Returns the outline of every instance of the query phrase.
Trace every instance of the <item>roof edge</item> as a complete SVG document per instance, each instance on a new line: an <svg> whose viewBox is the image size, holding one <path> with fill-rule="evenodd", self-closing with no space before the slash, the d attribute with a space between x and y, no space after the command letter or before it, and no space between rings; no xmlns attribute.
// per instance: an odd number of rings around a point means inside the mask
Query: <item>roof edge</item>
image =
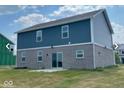
<svg viewBox="0 0 124 93"><path fill-rule="evenodd" d="M108 26L111 33L114 34L114 32L112 28L111 23L108 16L106 9L101 9L101 11L100 11L95 15L92 17L96 17L98 14L103 13L104 13L105 20Z"/></svg>
<svg viewBox="0 0 124 93"><path fill-rule="evenodd" d="M28 32L28 30L26 31L22 31L28 28L26 28L23 29L19 31L13 33L16 34L21 33ZM82 20L86 20L92 18L90 17L88 18L82 19ZM77 21L73 21L73 22L80 21L80 20L75 20ZM34 29L32 30L31 31L35 30ZM54 21L49 21L52 22ZM53 25L56 26L58 25ZM51 27L53 26L48 26ZM43 27L46 28L48 27ZM41 29L43 28L38 28ZM36 30L37 30L39 29L35 29ZM68 23L70 23L69 21ZM29 28L31 27L27 27ZM58 20L57 19L57 21L58 21ZM66 24L66 23L65 22L65 24ZM42 24L41 23L41 25L42 25Z"/></svg>
<svg viewBox="0 0 124 93"><path fill-rule="evenodd" d="M0 34L0 35L9 41L14 45L15 45L14 42L13 42L1 33Z"/></svg>
<svg viewBox="0 0 124 93"><path fill-rule="evenodd" d="M105 17L110 30L113 35L114 33L114 32L110 21L106 10L103 11Z"/></svg>
<svg viewBox="0 0 124 93"><path fill-rule="evenodd" d="M37 24L23 29L19 31L15 32L15 34L22 33L24 32L36 30L48 27L55 26L58 24L58 25L65 24L70 22L74 22L82 20L91 19L91 17L95 15L95 13L96 15L98 11L99 12L103 10L104 9L98 9L100 10L96 10L88 12L81 14L68 17L66 17L61 19L55 20L49 22ZM85 15L88 14L88 16ZM43 27L40 26L41 24L42 26Z"/></svg>

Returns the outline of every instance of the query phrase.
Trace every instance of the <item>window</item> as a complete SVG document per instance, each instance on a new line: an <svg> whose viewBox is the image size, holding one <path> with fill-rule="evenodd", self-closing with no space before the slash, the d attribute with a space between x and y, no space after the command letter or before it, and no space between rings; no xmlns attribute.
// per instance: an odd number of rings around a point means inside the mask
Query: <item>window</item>
<svg viewBox="0 0 124 93"><path fill-rule="evenodd" d="M25 56L26 53L25 52L21 52L21 62L25 62L26 58L26 54Z"/></svg>
<svg viewBox="0 0 124 93"><path fill-rule="evenodd" d="M67 25L65 25L61 27L61 35L62 39L67 38L69 38L69 26Z"/></svg>
<svg viewBox="0 0 124 93"><path fill-rule="evenodd" d="M42 51L40 50L38 51L37 52L37 62L42 62Z"/></svg>
<svg viewBox="0 0 124 93"><path fill-rule="evenodd" d="M76 50L76 57L77 59L81 59L84 58L84 51L82 50Z"/></svg>
<svg viewBox="0 0 124 93"><path fill-rule="evenodd" d="M36 42L41 42L42 40L42 30L40 30L36 32Z"/></svg>
<svg viewBox="0 0 124 93"><path fill-rule="evenodd" d="M123 49L122 51L121 51L123 55L124 53Z"/></svg>

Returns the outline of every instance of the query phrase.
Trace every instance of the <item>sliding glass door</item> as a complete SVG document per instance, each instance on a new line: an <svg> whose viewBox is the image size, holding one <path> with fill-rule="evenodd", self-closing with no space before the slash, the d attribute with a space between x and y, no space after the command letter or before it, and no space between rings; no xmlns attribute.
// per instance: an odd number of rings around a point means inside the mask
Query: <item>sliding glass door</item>
<svg viewBox="0 0 124 93"><path fill-rule="evenodd" d="M58 67L62 67L63 57L63 53L62 52L58 52L56 53L52 53L52 67L54 68Z"/></svg>

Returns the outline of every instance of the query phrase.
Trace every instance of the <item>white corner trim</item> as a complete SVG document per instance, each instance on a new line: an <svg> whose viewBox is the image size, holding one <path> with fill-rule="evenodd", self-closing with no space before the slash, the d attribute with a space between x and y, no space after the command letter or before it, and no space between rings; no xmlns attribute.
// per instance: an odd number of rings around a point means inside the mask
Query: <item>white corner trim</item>
<svg viewBox="0 0 124 93"><path fill-rule="evenodd" d="M93 60L94 70L96 67L96 65L95 60L96 62L95 57L95 45L93 43Z"/></svg>
<svg viewBox="0 0 124 93"><path fill-rule="evenodd" d="M93 18L90 19L90 23L91 31L90 29L91 35L91 42L94 43L94 34L93 30L94 32L93 23Z"/></svg>
<svg viewBox="0 0 124 93"><path fill-rule="evenodd" d="M53 48L62 47L73 46L82 45L93 44L90 42L86 42L88 43L82 43L72 44L60 45L53 46ZM35 50L40 49L51 48L51 46L45 46L47 47L42 47L30 48L21 49L17 49L17 51L21 51L30 50Z"/></svg>
<svg viewBox="0 0 124 93"><path fill-rule="evenodd" d="M93 21L93 17L91 17L90 20L91 33L91 41L93 45L93 60L94 70L96 68L95 61L95 47L94 42L95 44L94 39L94 34Z"/></svg>

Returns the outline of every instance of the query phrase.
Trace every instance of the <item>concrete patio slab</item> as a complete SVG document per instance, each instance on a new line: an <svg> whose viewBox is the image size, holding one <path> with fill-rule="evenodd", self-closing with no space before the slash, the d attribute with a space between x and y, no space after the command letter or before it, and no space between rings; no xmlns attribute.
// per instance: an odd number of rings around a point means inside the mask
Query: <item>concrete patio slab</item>
<svg viewBox="0 0 124 93"><path fill-rule="evenodd" d="M64 71L68 69L58 68L54 68L52 69L44 69L34 70L29 71L31 72L51 72Z"/></svg>

